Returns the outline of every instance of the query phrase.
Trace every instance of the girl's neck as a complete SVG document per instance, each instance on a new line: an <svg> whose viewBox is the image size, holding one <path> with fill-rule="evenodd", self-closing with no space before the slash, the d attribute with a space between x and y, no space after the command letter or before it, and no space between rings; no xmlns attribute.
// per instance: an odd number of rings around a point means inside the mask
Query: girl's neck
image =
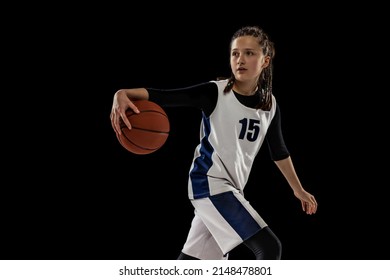
<svg viewBox="0 0 390 280"><path fill-rule="evenodd" d="M238 93L242 95L250 96L255 94L258 88L258 86L256 82L253 86L253 84L245 83L240 83L236 81L233 86L233 90Z"/></svg>

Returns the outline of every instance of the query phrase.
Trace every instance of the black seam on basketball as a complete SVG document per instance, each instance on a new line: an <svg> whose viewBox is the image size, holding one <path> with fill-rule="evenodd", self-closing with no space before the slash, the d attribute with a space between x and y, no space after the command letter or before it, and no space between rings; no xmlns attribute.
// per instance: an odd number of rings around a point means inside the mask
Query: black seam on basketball
<svg viewBox="0 0 390 280"><path fill-rule="evenodd" d="M155 130L147 129L139 127L132 125L132 129L135 129L151 132L165 134L169 134L170 130L166 131ZM126 129L127 127L124 122L121 122L120 125L121 130Z"/></svg>
<svg viewBox="0 0 390 280"><path fill-rule="evenodd" d="M136 129L149 132L164 134L169 134L169 131L164 131L156 130L141 128L143 127L132 126L132 129Z"/></svg>
<svg viewBox="0 0 390 280"><path fill-rule="evenodd" d="M153 109L147 109L143 110L140 110L140 112L153 112L161 114L165 116L168 116L166 114L160 111Z"/></svg>
<svg viewBox="0 0 390 280"><path fill-rule="evenodd" d="M164 145L157 146L159 147L151 148L150 148L142 146L139 145L130 140L126 135L123 135L128 141L129 142L135 146L143 150L155 151L161 148Z"/></svg>

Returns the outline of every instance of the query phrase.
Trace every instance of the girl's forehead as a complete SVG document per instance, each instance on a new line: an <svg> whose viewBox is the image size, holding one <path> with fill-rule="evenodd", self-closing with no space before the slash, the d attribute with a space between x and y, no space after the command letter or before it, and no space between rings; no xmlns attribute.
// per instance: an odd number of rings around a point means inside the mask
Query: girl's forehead
<svg viewBox="0 0 390 280"><path fill-rule="evenodd" d="M252 36L240 36L242 37L238 37L232 41L232 49L245 49L249 48L252 49L256 49L260 48L258 41L258 39Z"/></svg>

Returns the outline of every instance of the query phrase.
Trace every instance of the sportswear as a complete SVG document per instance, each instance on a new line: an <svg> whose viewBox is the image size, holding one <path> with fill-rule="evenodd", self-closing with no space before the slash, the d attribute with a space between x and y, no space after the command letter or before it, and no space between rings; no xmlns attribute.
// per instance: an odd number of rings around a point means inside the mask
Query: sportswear
<svg viewBox="0 0 390 280"><path fill-rule="evenodd" d="M259 92L252 96L244 96L232 91L224 93L228 80L219 80L179 89L163 90L148 88L149 100L164 106L192 106L202 110L202 118L200 126L200 143L195 149L192 163L189 171L188 190L188 196L195 209L195 216L185 243L182 252L196 258L203 259L226 259L229 251L268 225L244 197L244 189L249 177L253 163L263 143L267 140L272 160L278 160L287 158L289 153L285 145L281 131L279 108L273 95L271 108L268 112L254 107L259 101Z"/></svg>

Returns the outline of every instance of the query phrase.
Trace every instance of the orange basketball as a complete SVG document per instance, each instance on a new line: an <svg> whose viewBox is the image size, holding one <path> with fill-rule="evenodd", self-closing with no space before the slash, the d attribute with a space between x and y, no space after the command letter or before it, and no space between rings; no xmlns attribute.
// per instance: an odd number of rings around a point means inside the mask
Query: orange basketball
<svg viewBox="0 0 390 280"><path fill-rule="evenodd" d="M120 125L122 134L117 136L120 143L124 148L133 153L142 155L154 152L161 148L165 143L169 135L170 125L168 117L165 111L156 103L146 100L134 100L133 102L137 107L141 113L135 113L130 109L125 113L133 129L129 129L122 120Z"/></svg>

